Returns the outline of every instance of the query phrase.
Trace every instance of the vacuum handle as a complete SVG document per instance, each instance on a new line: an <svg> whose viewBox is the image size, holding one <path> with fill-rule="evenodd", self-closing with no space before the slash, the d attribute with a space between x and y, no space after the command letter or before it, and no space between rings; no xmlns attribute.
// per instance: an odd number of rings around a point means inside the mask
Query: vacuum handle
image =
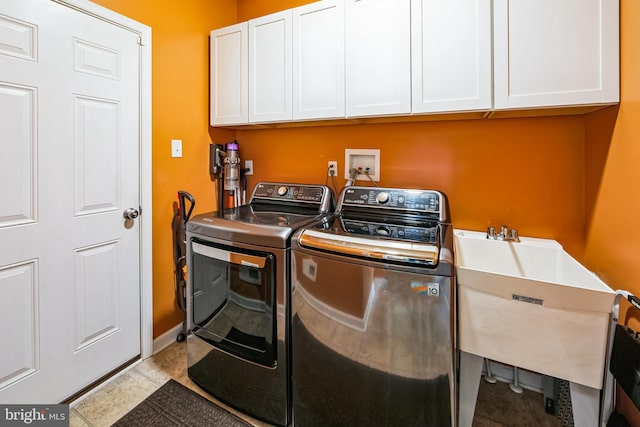
<svg viewBox="0 0 640 427"><path fill-rule="evenodd" d="M185 191L180 190L178 192L179 206L180 212L184 222L186 223L189 219L195 205L195 200L191 194ZM190 204L188 212L186 212L185 205L185 199L189 201Z"/></svg>

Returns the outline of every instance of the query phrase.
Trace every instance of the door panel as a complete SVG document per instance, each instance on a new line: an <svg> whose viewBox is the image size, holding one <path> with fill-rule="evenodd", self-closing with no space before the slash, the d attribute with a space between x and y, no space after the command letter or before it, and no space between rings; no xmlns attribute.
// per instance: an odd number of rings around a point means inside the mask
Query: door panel
<svg viewBox="0 0 640 427"><path fill-rule="evenodd" d="M87 346L119 330L117 288L119 274L118 259L119 242L106 242L106 243L75 250L74 270L75 268L74 282L76 301L76 350L81 350ZM92 282L88 284L87 277L93 277Z"/></svg>
<svg viewBox="0 0 640 427"><path fill-rule="evenodd" d="M476 110L489 110L492 106L491 0L460 0L443 2L438 0L412 0L411 18L412 46L412 113Z"/></svg>
<svg viewBox="0 0 640 427"><path fill-rule="evenodd" d="M13 328L0 328L0 341L12 343L13 351L3 353L3 362L0 366L0 389L33 373L38 369L38 358L37 345L38 341L37 272L37 263L35 259L21 264L9 266L0 269L0 313L14 320Z"/></svg>
<svg viewBox="0 0 640 427"><path fill-rule="evenodd" d="M0 354L13 354L20 347L13 359L0 358L0 401L4 403L49 403L62 401L140 354L140 231L138 222L123 219L123 209L140 206L139 183L139 111L140 47L135 33L49 0L24 0L0 3L0 114L12 120L0 122L0 196L5 200L0 209L0 279L0 300L13 302L0 304Z"/></svg>
<svg viewBox="0 0 640 427"><path fill-rule="evenodd" d="M293 120L337 117L344 118L345 112L345 102L344 5L342 0L325 0L293 9Z"/></svg>
<svg viewBox="0 0 640 427"><path fill-rule="evenodd" d="M364 1L354 0L346 0L345 5L346 87L346 116L351 117L410 113L411 109L410 4L408 0L397 1L371 0Z"/></svg>
<svg viewBox="0 0 640 427"><path fill-rule="evenodd" d="M121 56L119 51L110 49L106 47L93 44L84 40L74 39L74 71L83 72L92 75L117 80L120 76L119 62Z"/></svg>
<svg viewBox="0 0 640 427"><path fill-rule="evenodd" d="M75 215L83 215L115 210L121 205L118 192L118 179L121 169L118 154L119 105L118 101L95 99L74 95L74 195Z"/></svg>
<svg viewBox="0 0 640 427"><path fill-rule="evenodd" d="M249 56L249 122L287 121L292 119L292 43L291 10L287 10L251 20L248 22Z"/></svg>
<svg viewBox="0 0 640 427"><path fill-rule="evenodd" d="M525 1L493 0L495 109L580 105L619 102L619 2L603 0L567 0L560 2L549 0Z"/></svg>
<svg viewBox="0 0 640 427"><path fill-rule="evenodd" d="M1 54L23 59L36 60L36 51L37 27L29 23L20 21L6 16L0 16L0 52Z"/></svg>
<svg viewBox="0 0 640 427"><path fill-rule="evenodd" d="M0 84L0 116L4 120L0 126L3 142L0 146L0 182L13 184L0 186L0 199L4 202L0 203L0 227L29 223L35 220L35 208L34 204L35 196L35 172L34 168L35 160L35 125L34 121L36 92L34 88L5 84Z"/></svg>
<svg viewBox="0 0 640 427"><path fill-rule="evenodd" d="M210 37L210 125L241 124L248 124L248 25L246 21L235 25L212 31Z"/></svg>

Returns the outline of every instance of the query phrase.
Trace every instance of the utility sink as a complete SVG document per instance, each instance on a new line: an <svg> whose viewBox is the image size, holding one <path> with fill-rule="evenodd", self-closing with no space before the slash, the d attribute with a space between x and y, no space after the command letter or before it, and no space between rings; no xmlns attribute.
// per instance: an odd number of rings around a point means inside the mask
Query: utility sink
<svg viewBox="0 0 640 427"><path fill-rule="evenodd" d="M486 239L486 233L466 230L454 230L458 307L459 347L462 351L598 389L602 389L608 330L615 294L613 290L573 258L554 240L520 237L520 243Z"/></svg>

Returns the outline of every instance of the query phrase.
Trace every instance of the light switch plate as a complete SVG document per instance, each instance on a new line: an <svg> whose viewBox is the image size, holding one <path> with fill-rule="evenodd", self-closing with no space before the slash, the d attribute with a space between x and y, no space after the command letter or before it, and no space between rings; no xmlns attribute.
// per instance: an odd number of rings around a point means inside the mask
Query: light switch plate
<svg viewBox="0 0 640 427"><path fill-rule="evenodd" d="M182 156L182 140L171 140L171 149L172 157L177 158L183 157Z"/></svg>

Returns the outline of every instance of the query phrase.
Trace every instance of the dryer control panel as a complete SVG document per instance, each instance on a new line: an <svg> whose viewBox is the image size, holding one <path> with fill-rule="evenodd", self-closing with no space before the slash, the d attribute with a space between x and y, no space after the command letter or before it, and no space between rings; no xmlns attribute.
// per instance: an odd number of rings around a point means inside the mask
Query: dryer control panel
<svg viewBox="0 0 640 427"><path fill-rule="evenodd" d="M333 211L334 201L333 193L327 186L317 185L297 184L270 182L259 182L255 187L249 204L253 205L257 203L282 204L301 206L317 207L318 213L325 213Z"/></svg>
<svg viewBox="0 0 640 427"><path fill-rule="evenodd" d="M319 203L325 198L325 188L321 186L307 186L291 184L275 183L259 183L255 188L252 198L263 198L279 200L289 200L310 201Z"/></svg>

